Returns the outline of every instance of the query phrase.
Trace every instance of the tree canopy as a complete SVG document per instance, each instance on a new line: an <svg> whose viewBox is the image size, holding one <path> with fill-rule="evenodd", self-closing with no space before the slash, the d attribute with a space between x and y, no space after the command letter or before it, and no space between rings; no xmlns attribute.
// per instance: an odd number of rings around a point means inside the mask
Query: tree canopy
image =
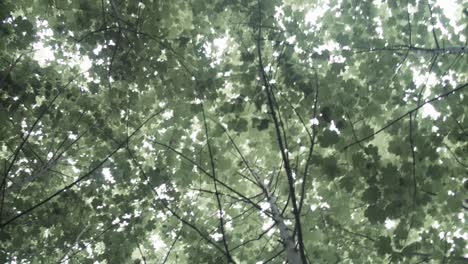
<svg viewBox="0 0 468 264"><path fill-rule="evenodd" d="M384 1L352 0L139 0L2 0L0 10L0 263L445 263L464 263L468 260L466 223L468 178L467 7L465 1L451 1L451 8L433 0Z"/></svg>

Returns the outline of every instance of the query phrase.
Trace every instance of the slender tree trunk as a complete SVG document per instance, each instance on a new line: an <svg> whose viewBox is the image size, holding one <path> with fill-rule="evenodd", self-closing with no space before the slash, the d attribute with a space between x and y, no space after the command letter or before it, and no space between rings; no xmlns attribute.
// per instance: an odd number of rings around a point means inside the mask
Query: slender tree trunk
<svg viewBox="0 0 468 264"><path fill-rule="evenodd" d="M289 264L303 264L299 253L296 249L295 241L292 232L289 230L284 222L284 219L276 203L276 197L269 190L268 186L264 185L264 190L265 190L268 202L273 215L273 219L275 222L280 232L280 236L286 253L287 253L287 259Z"/></svg>

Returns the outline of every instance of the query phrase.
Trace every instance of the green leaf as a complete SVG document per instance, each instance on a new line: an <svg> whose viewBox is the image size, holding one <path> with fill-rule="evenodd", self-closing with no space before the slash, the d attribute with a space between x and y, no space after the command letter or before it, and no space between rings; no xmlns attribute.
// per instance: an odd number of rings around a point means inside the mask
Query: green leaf
<svg viewBox="0 0 468 264"><path fill-rule="evenodd" d="M261 131L268 128L269 122L271 122L267 119L261 119L259 125L258 124L257 129Z"/></svg>
<svg viewBox="0 0 468 264"><path fill-rule="evenodd" d="M334 157L330 156L331 157L326 157L322 159L322 164L324 172L328 177L334 178L338 175L339 169L338 171L337 161Z"/></svg>
<svg viewBox="0 0 468 264"><path fill-rule="evenodd" d="M364 191L362 199L366 202L370 204L374 203L380 198L381 194L377 186L371 186Z"/></svg>
<svg viewBox="0 0 468 264"><path fill-rule="evenodd" d="M386 218L384 210L377 205L370 205L365 211L365 215L368 219L371 224L380 223L384 222L384 221Z"/></svg>
<svg viewBox="0 0 468 264"><path fill-rule="evenodd" d="M328 147L333 145L337 143L339 139L339 138L338 134L334 131L327 129L326 129L321 136L318 137L319 143L320 141L320 146L324 147Z"/></svg>
<svg viewBox="0 0 468 264"><path fill-rule="evenodd" d="M236 120L230 123L232 127L233 130L237 132L243 132L247 131L247 128L248 124L247 120L243 119L236 119Z"/></svg>
<svg viewBox="0 0 468 264"><path fill-rule="evenodd" d="M383 255L389 254L392 253L393 249L391 243L391 237L381 236L376 240L375 244L377 251L378 254Z"/></svg>

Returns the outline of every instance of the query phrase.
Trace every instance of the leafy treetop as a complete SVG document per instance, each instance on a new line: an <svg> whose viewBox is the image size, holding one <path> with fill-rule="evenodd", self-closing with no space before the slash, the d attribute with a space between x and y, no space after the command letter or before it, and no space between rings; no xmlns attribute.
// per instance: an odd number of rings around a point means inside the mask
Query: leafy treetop
<svg viewBox="0 0 468 264"><path fill-rule="evenodd" d="M459 0L454 17L446 17L440 3L431 0L387 1L210 0L172 1L148 0L135 1L105 0L55 1L7 0L0 2L0 260L6 263L321 263L463 263L467 261L465 221L468 162L468 110L466 44L466 9Z"/></svg>

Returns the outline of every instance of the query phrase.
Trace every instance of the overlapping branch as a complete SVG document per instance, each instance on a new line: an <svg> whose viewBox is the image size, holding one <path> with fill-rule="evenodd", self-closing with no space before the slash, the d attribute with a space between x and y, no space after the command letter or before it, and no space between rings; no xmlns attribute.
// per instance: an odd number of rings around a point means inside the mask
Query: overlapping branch
<svg viewBox="0 0 468 264"><path fill-rule="evenodd" d="M196 232L203 239L208 243L214 247L220 252L228 259L230 259L230 255L222 248L204 233L194 224L188 221L177 213L176 211L169 206L166 200L159 198L159 196L154 185L151 182L149 178L130 150L127 149L132 161L142 174L158 201L160 201L164 208L167 210L177 219L184 225L187 226ZM235 263L232 259L231 263Z"/></svg>
<svg viewBox="0 0 468 264"><path fill-rule="evenodd" d="M467 87L468 83L465 83L453 89L441 94L426 101L410 110L396 118L392 120L382 127L373 133L366 136L356 141L345 146L343 150L349 149L348 148L360 143L366 141L390 127L409 115L421 108L425 105L442 99Z"/></svg>
<svg viewBox="0 0 468 264"><path fill-rule="evenodd" d="M227 242L226 238L226 234L224 226L224 220L223 211L217 185L216 179L216 173L213 155L209 138L208 128L206 120L205 113L203 105L202 104L202 109L205 132L205 135L207 143L210 160L212 174L213 176L213 180L215 192L215 194L217 202L219 214L220 230L222 235L222 239L225 250L226 255L228 262L234 263Z"/></svg>
<svg viewBox="0 0 468 264"><path fill-rule="evenodd" d="M259 23L257 41L256 45L259 65L260 77L263 83L267 97L269 110L271 115L274 122L275 130L277 138L278 144L284 164L285 169L288 180L289 190L291 197L293 209L293 213L295 217L295 223L297 230L299 246L300 260L302 262L295 262L298 263L306 263L306 259L305 255L303 238L302 229L299 210L297 203L297 199L294 187L295 183L290 163L281 133L281 126L278 119L274 104L273 97L269 81L268 80L263 63L261 43L262 39L262 32L261 28L262 20L260 1L258 1Z"/></svg>
<svg viewBox="0 0 468 264"><path fill-rule="evenodd" d="M151 115L134 130L126 139L126 140L121 143L109 154L103 159L99 163L86 173L71 183L67 185L53 194L29 208L25 210L6 221L0 224L0 229L2 229L16 220L24 216L29 214L36 209L47 203L56 197L62 194L66 191L74 187L74 186L90 177L96 171L107 161L118 151L125 146L128 141L146 124L152 119L157 116L165 110L165 107L163 109Z"/></svg>

